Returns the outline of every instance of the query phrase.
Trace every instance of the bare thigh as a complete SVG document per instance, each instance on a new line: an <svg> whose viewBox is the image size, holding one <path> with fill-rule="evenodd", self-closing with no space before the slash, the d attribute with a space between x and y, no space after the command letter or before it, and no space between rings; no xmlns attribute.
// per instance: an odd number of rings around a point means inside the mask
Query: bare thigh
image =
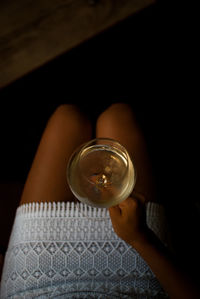
<svg viewBox="0 0 200 299"><path fill-rule="evenodd" d="M75 199L71 192L66 180L66 169L68 160L75 149L81 144L91 139L91 126L89 122L74 105L60 105L50 118L44 131L33 162L25 184L20 203L21 204L33 202L45 202L74 201Z"/></svg>
<svg viewBox="0 0 200 299"><path fill-rule="evenodd" d="M153 174L151 162L144 137L142 131L138 125L133 112L130 106L126 104L122 103L117 103L112 105L100 115L97 121L96 130L96 137L105 137L114 139L120 142L127 149L129 153L132 157L137 171L137 179L134 191L139 193L145 197L145 201L157 201L156 194L155 180Z"/></svg>

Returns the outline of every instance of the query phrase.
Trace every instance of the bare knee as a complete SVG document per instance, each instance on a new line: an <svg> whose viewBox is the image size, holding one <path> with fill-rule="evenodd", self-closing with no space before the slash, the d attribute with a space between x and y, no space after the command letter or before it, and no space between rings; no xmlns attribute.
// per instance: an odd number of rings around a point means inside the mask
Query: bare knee
<svg viewBox="0 0 200 299"><path fill-rule="evenodd" d="M69 104L61 104L63 105L58 106L51 116L51 119L53 119L59 122L67 122L71 121L72 122L81 123L87 120L83 114L81 112L77 106Z"/></svg>
<svg viewBox="0 0 200 299"><path fill-rule="evenodd" d="M60 131L67 129L73 131L79 131L83 133L90 133L91 131L91 125L89 121L84 114L80 111L78 107L74 105L64 104L59 106L58 106L50 118L48 124L56 130L56 129Z"/></svg>
<svg viewBox="0 0 200 299"><path fill-rule="evenodd" d="M97 120L97 130L101 128L102 126L105 127L109 127L115 125L121 125L121 126L129 124L131 121L131 123L136 125L136 119L131 107L131 106L125 103L115 103L108 107L105 111L101 113Z"/></svg>
<svg viewBox="0 0 200 299"><path fill-rule="evenodd" d="M122 111L124 114L124 112L129 113L127 112L132 112L131 106L129 104L121 102L117 103L115 103L109 106L106 111L110 111L115 112Z"/></svg>
<svg viewBox="0 0 200 299"><path fill-rule="evenodd" d="M133 118L133 112L131 107L130 106L130 105L123 103L115 103L110 106L99 116L98 121L104 119L102 120L118 119L118 121L123 118L124 119L129 118Z"/></svg>

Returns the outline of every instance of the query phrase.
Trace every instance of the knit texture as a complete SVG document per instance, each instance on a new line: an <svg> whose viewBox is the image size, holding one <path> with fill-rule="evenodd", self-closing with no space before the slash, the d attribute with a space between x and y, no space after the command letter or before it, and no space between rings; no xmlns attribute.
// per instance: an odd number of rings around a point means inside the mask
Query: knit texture
<svg viewBox="0 0 200 299"><path fill-rule="evenodd" d="M113 229L108 210L100 208L94 208L81 203L68 203L36 203L24 205L17 209L16 215L5 260L1 285L1 298L88 298L165 298L166 296L158 281L146 263L134 249L116 235ZM165 244L165 234L162 221L164 220L163 208L159 205L154 203L148 203L146 209L147 223Z"/></svg>

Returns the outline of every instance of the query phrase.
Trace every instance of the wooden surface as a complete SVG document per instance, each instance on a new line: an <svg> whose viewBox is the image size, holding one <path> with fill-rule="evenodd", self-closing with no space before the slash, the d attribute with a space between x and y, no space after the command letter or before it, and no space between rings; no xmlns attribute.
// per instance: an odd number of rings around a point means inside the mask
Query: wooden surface
<svg viewBox="0 0 200 299"><path fill-rule="evenodd" d="M95 4L91 6L91 1L87 0L20 0L16 1L12 0L0 0L0 88L5 86L33 70L39 67L83 42L121 21L140 10L152 4L154 4L155 0L97 0Z"/></svg>

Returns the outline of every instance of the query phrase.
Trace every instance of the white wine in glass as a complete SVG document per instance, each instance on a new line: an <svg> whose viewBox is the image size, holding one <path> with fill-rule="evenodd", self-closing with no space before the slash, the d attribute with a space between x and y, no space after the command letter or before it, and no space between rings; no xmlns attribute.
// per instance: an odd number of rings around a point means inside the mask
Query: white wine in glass
<svg viewBox="0 0 200 299"><path fill-rule="evenodd" d="M67 170L67 178L69 186L73 194L82 202L94 207L110 207L118 204L127 198L131 193L134 187L136 180L136 174L132 159L130 157L126 149L118 142L114 140L106 138L96 138L84 144L73 153L68 163Z"/></svg>

